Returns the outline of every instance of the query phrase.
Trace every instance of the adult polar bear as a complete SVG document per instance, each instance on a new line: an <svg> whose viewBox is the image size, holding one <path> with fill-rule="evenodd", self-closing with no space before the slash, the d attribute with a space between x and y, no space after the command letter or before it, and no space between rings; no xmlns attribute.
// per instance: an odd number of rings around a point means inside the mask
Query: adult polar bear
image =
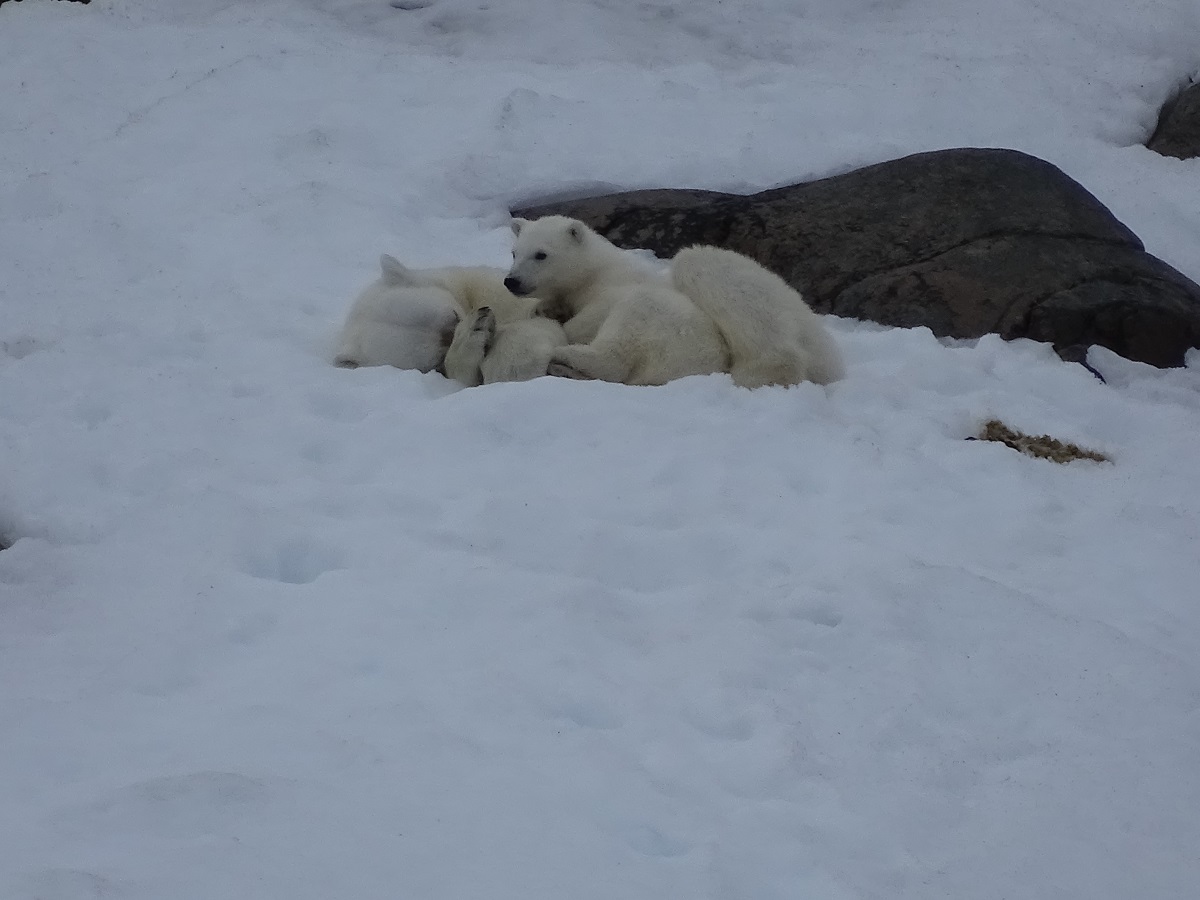
<svg viewBox="0 0 1200 900"><path fill-rule="evenodd" d="M380 260L381 276L359 294L349 311L342 330L334 360L336 365L348 368L385 365L428 372L441 366L460 320L471 319L481 308L490 308L501 325L531 317L536 300L515 297L504 285L504 270L490 267L449 267L434 269L410 269L386 253Z"/></svg>
<svg viewBox="0 0 1200 900"><path fill-rule="evenodd" d="M555 350L551 358L549 374L635 384L658 384L689 375L728 371L739 386L789 385L808 380L824 384L840 379L845 371L835 342L803 299L780 278L745 256L715 247L691 247L680 252L671 262L669 278L617 247L579 221L558 215L532 220L514 219L514 263L504 283L517 296L538 295L538 313L561 319L570 345Z"/></svg>

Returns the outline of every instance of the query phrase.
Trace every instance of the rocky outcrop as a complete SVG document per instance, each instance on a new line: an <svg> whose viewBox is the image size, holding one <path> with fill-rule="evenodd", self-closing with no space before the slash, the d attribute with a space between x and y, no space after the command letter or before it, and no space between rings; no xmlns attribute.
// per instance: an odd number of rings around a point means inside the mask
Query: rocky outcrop
<svg viewBox="0 0 1200 900"><path fill-rule="evenodd" d="M1147 143L1148 148L1164 155L1181 159L1200 158L1200 82L1187 88L1166 103L1160 113L1158 124L1153 135Z"/></svg>
<svg viewBox="0 0 1200 900"><path fill-rule="evenodd" d="M755 258L800 290L816 310L898 326L928 326L936 335L972 338L988 333L1047 341L1061 351L1098 343L1130 358L1162 366L1181 365L1187 348L1200 345L1200 286L1143 250L1142 242L1092 195L1050 163L1012 150L956 149L915 155L829 178L744 196L693 190L650 190L525 206L512 212L527 218L556 213L579 218L620 246L647 248L664 258L695 242L723 246Z"/></svg>

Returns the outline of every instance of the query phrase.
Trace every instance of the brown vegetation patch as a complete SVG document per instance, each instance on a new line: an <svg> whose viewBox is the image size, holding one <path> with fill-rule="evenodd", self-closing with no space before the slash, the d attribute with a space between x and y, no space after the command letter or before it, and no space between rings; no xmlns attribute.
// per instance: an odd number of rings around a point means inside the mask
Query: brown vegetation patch
<svg viewBox="0 0 1200 900"><path fill-rule="evenodd" d="M1062 464L1075 460L1089 460L1097 462L1111 462L1111 459L1102 453L1082 448L1073 443L1066 443L1047 435L1031 436L1010 427L997 419L991 419L984 423L976 439L1001 443L1028 456L1047 459Z"/></svg>

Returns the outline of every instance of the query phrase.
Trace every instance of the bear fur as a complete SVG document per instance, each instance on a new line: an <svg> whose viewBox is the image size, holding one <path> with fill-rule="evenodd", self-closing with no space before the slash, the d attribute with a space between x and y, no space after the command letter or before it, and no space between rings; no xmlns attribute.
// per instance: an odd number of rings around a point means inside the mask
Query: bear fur
<svg viewBox="0 0 1200 900"><path fill-rule="evenodd" d="M825 385L843 378L845 370L840 351L819 317L786 281L754 260L736 252L711 246L694 246L681 250L670 262L672 284L712 318L729 348L731 376L736 385L749 388L771 385L792 385L807 381Z"/></svg>
<svg viewBox="0 0 1200 900"><path fill-rule="evenodd" d="M501 323L530 317L536 301L516 297L503 286L504 270L487 267L451 267L421 270L407 268L392 256L384 254L380 260L381 276L361 292L352 305L342 330L334 360L336 365L348 368L385 365L428 372L440 367L459 321L470 316L484 306L490 307Z"/></svg>
<svg viewBox="0 0 1200 900"><path fill-rule="evenodd" d="M548 374L637 385L659 385L684 376L726 371L729 363L726 345L713 320L671 285L667 277L633 255L620 249L576 219L550 215L534 221L514 219L514 263L504 283L517 296L538 295L537 314L562 321L569 344L554 350L548 368Z"/></svg>
<svg viewBox="0 0 1200 900"><path fill-rule="evenodd" d="M482 307L475 314L463 317L457 327L445 356L444 370L447 376L469 387L506 381L523 381L546 375L554 352L568 342L564 330L557 321L540 316L500 324L491 307Z"/></svg>
<svg viewBox="0 0 1200 900"><path fill-rule="evenodd" d="M784 280L743 254L711 246L686 247L671 261L669 278L629 253L618 248L579 221L561 216L547 216L534 221L514 219L514 263L505 283L516 295L539 294L538 314L561 318L571 345L553 352L549 374L640 384L658 384L687 375L726 371L739 386L793 385L807 380L826 385L845 376L840 351L818 316Z"/></svg>

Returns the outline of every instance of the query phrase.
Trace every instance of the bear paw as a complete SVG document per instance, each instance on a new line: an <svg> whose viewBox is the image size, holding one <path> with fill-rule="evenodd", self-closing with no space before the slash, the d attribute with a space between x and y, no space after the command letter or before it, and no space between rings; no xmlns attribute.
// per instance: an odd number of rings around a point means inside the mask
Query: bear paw
<svg viewBox="0 0 1200 900"><path fill-rule="evenodd" d="M477 311L471 327L472 337L476 340L482 340L485 354L490 349L495 337L497 323L494 311L489 307L484 306Z"/></svg>
<svg viewBox="0 0 1200 900"><path fill-rule="evenodd" d="M548 364L547 371L547 375L554 377L558 377L567 378L575 380L594 380L593 377L581 371L566 363L557 360L553 360Z"/></svg>

